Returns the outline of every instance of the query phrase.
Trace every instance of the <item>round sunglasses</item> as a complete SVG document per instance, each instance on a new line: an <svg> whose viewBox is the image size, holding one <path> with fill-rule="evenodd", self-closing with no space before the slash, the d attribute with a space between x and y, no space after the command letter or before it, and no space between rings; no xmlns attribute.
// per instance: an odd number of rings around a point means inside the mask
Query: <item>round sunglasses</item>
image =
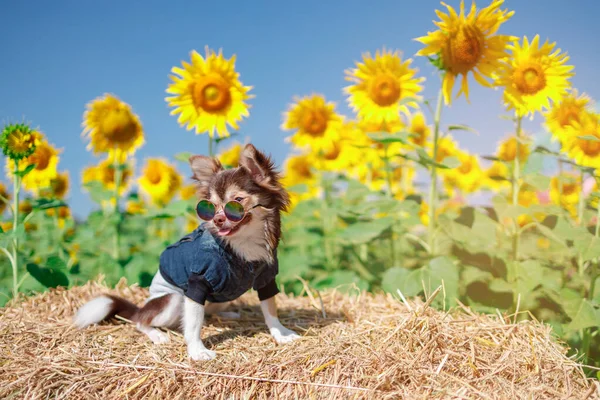
<svg viewBox="0 0 600 400"><path fill-rule="evenodd" d="M245 210L243 205L239 202L235 201L230 201L224 205L223 210L226 218L233 222L239 222L244 218L247 212L257 207L262 206L260 203L247 210ZM200 200L196 206L196 211L199 218L208 221L212 220L216 214L216 208L215 204L208 200Z"/></svg>

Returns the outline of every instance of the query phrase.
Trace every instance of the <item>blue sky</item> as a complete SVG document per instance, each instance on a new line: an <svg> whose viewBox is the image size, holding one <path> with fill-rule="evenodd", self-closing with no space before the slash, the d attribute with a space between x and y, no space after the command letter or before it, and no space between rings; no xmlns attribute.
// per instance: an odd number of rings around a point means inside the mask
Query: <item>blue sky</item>
<svg viewBox="0 0 600 400"><path fill-rule="evenodd" d="M433 69L423 58L413 56L421 45L412 39L433 30L434 10L440 7L438 1L381 0L370 2L356 0L338 1L266 2L128 1L82 2L57 0L42 1L1 2L2 30L0 37L0 122L28 121L42 130L53 144L63 149L59 167L70 172L72 183L69 200L76 215L84 215L95 206L79 186L81 168L96 162L81 136L81 122L85 104L103 93L113 93L130 104L141 119L145 130L146 144L137 152L137 167L141 167L146 157L170 157L179 152L207 153L207 137L195 135L178 126L164 100L170 68L189 58L189 50L196 49L203 54L205 44L215 49L222 48L226 57L237 54L237 68L244 84L254 86L251 114L241 125L241 142L247 136L259 148L271 154L280 166L291 149L283 140L288 134L280 129L282 114L295 95L306 95L316 92L337 103L339 112L352 116L341 89L347 85L343 73L367 51L373 52L383 47L401 50L406 57L413 57L421 75L426 78L424 97L435 98L439 84ZM573 85L596 99L600 97L600 81L597 73L600 58L594 30L600 2L579 0L575 2L560 0L506 0L505 7L516 11L515 16L502 26L501 33L533 37L537 32L568 52L577 70ZM503 112L500 92L474 86L471 91L471 105L461 99L444 111L442 124L465 123L480 131L480 136L459 132L456 137L462 148L482 154L492 154L499 140L511 131L511 123L497 118ZM531 133L539 132L539 119L524 126ZM178 162L178 168L186 178L190 175L187 166ZM457 8L460 1L446 0ZM477 2L482 7L490 2Z"/></svg>

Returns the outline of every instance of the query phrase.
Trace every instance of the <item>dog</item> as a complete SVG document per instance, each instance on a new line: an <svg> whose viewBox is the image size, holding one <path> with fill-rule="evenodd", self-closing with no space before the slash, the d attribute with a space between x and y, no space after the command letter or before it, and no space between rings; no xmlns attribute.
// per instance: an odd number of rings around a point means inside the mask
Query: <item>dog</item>
<svg viewBox="0 0 600 400"><path fill-rule="evenodd" d="M275 280L278 270L277 249L281 234L280 214L288 209L290 200L271 159L259 151L251 144L247 144L242 151L238 167L225 170L217 158L199 155L191 156L189 160L199 200L196 211L203 222L191 233L169 246L161 253L159 267L149 288L149 297L141 308L124 299L108 294L93 299L82 306L74 316L74 325L81 329L118 315L131 321L156 344L169 342L169 336L157 328L182 329L189 357L193 360L212 360L217 353L206 348L201 339L201 331L205 314L224 313L228 304L252 288L257 291L264 319L270 333L278 344L291 342L301 337L279 322L275 297L279 292Z"/></svg>

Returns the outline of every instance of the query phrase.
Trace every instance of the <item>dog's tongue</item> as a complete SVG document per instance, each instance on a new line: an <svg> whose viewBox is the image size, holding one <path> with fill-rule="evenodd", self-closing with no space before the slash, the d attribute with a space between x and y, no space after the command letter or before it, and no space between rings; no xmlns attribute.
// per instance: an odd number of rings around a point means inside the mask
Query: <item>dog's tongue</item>
<svg viewBox="0 0 600 400"><path fill-rule="evenodd" d="M226 236L231 232L231 228L221 228L218 232L219 235L222 236Z"/></svg>

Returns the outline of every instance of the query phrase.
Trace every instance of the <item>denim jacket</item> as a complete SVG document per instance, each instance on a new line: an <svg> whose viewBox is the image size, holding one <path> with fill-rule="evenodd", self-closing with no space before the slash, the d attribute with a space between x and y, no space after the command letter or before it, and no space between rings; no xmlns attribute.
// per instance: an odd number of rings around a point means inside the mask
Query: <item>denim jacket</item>
<svg viewBox="0 0 600 400"><path fill-rule="evenodd" d="M160 271L167 282L183 290L184 294L191 299L203 305L206 300L215 303L233 301L252 288L256 290L261 301L270 298L279 292L275 280L278 270L278 263L276 251L274 255L274 262L269 265L266 261L256 262L250 262L243 260L233 252L231 248L221 239L215 236L202 225L175 243L168 246L162 253L160 257Z"/></svg>

